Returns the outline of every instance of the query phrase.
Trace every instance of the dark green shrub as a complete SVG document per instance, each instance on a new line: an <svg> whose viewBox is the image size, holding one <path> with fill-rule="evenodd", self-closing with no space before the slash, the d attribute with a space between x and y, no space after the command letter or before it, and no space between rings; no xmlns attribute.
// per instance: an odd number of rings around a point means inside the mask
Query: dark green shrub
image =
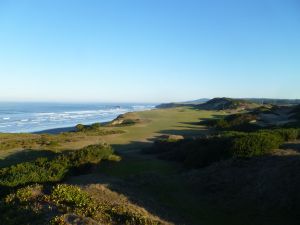
<svg viewBox="0 0 300 225"><path fill-rule="evenodd" d="M136 124L138 121L133 119L126 119L122 122L122 126L123 125L127 126Z"/></svg>
<svg viewBox="0 0 300 225"><path fill-rule="evenodd" d="M230 139L235 138L242 137L247 135L249 134L245 132L235 131L225 131L221 132L218 136L224 138L232 138Z"/></svg>
<svg viewBox="0 0 300 225"><path fill-rule="evenodd" d="M34 161L30 162L21 163L16 165L0 169L0 185L7 186L16 186L25 184L30 183L53 182L59 181L63 179L73 168L77 168L83 165L93 164L100 162L100 160L110 158L108 157L114 153L111 147L107 145L91 145L79 150L68 153L62 153L50 160L46 158L40 158Z"/></svg>
<svg viewBox="0 0 300 225"><path fill-rule="evenodd" d="M86 127L82 124L79 124L75 126L76 130L76 131L80 132L84 130L85 128Z"/></svg>
<svg viewBox="0 0 300 225"><path fill-rule="evenodd" d="M14 225L18 224L19 225L32 224L36 225L40 224L44 224L45 220L44 222L45 215L41 212L31 210L28 206L28 208L21 207L17 205L7 204L0 202L0 220L1 220L0 224L7 225Z"/></svg>
<svg viewBox="0 0 300 225"><path fill-rule="evenodd" d="M167 160L182 162L186 167L193 168L197 168L206 166L212 163L230 157L228 149L230 145L230 138L218 137L208 137L210 138L186 139L175 141L161 140L156 141L152 147L146 150L147 153L152 153L159 154L159 158Z"/></svg>
<svg viewBox="0 0 300 225"><path fill-rule="evenodd" d="M296 140L298 137L298 130L293 128L287 128L285 129L278 129L270 130L269 132L277 134L281 136L284 140L285 141L289 141Z"/></svg>
<svg viewBox="0 0 300 225"><path fill-rule="evenodd" d="M184 162L185 167L194 168L204 167L210 165L211 163L219 161L227 158L231 156L230 155L228 149L230 145L230 139L226 138L214 137L210 138L204 139L199 139L191 142L185 146L185 148L187 152Z"/></svg>
<svg viewBox="0 0 300 225"><path fill-rule="evenodd" d="M159 158L167 160L171 160L181 162L187 167L196 168L207 166L214 162L215 162L232 157L246 157L261 156L267 154L273 149L279 148L282 143L287 140L295 140L299 134L297 129L267 129L262 131L248 133L244 132L230 131L225 131L219 134L205 138L190 139L180 140L175 142L171 142L164 140L157 140L152 147L146 150L149 153L159 154Z"/></svg>
<svg viewBox="0 0 300 225"><path fill-rule="evenodd" d="M106 135L117 134L124 133L124 131L122 130L106 129L102 127L101 123L95 123L90 125L86 125L78 124L76 127L76 132L81 132L85 134L86 135Z"/></svg>
<svg viewBox="0 0 300 225"><path fill-rule="evenodd" d="M46 201L56 205L62 212L67 213L72 212L80 216L89 217L101 222L100 224L117 224L140 225L157 225L162 223L146 216L141 212L131 209L128 205L122 205L111 203L100 204L87 193L78 187L77 186L62 184L63 185L58 185L53 188L51 195L45 198ZM64 217L57 217L52 220L55 224L61 224L56 221L64 221Z"/></svg>
<svg viewBox="0 0 300 225"><path fill-rule="evenodd" d="M57 160L48 161L48 158L40 158L33 162L28 162L22 163L6 168L0 169L0 184L4 186L15 186L28 183L37 182L41 182L58 181L62 179L68 170L68 165L66 161L62 161L58 162Z"/></svg>
<svg viewBox="0 0 300 225"><path fill-rule="evenodd" d="M51 187L48 185L32 185L20 188L7 195L0 203L0 224L10 225L21 224L32 224L36 225L45 224L70 224L69 216L70 216L77 221L71 224L116 224L139 225L152 225L164 224L141 209L125 202L111 201L104 199L93 198L89 193L83 190L78 186L63 184L59 184Z"/></svg>
<svg viewBox="0 0 300 225"><path fill-rule="evenodd" d="M72 166L78 166L87 162L93 163L97 163L98 162L102 159L109 159L107 158L115 152L113 150L109 145L105 144L100 144L96 145L90 145L79 150L75 151L72 152L66 155L62 155L63 157L67 156L68 160L72 162Z"/></svg>
<svg viewBox="0 0 300 225"><path fill-rule="evenodd" d="M101 128L102 127L101 123L95 123L91 125L90 124L91 129L96 130Z"/></svg>
<svg viewBox="0 0 300 225"><path fill-rule="evenodd" d="M259 127L255 124L254 124L250 122L257 120L257 116L253 114L249 113L245 113L243 114L237 114L229 115L223 118L215 120L209 120L205 122L204 123L204 124L215 128L221 130L227 130L244 131L251 132L249 131L254 131L258 130Z"/></svg>
<svg viewBox="0 0 300 225"><path fill-rule="evenodd" d="M95 204L87 193L83 191L78 187L76 186L63 184L59 184L53 188L51 195L49 196L49 200L55 202L56 205L65 207L69 207L73 209L77 209L77 212L80 212L81 215L87 216L91 216L95 213L96 209L96 208L90 206L94 206Z"/></svg>
<svg viewBox="0 0 300 225"><path fill-rule="evenodd" d="M231 151L234 157L246 157L259 156L264 155L268 153L273 149L277 148L283 143L283 139L278 135L269 133L259 132L261 133L251 133L242 137L236 138L234 139L232 144Z"/></svg>
<svg viewBox="0 0 300 225"><path fill-rule="evenodd" d="M31 185L21 188L17 189L16 191L7 195L4 200L6 203L13 204L23 205L29 202L39 195L42 191L43 186L42 185L34 184L35 185Z"/></svg>
<svg viewBox="0 0 300 225"><path fill-rule="evenodd" d="M230 127L230 124L224 119L219 119L221 120L217 120L214 125L215 127L221 129L225 129Z"/></svg>

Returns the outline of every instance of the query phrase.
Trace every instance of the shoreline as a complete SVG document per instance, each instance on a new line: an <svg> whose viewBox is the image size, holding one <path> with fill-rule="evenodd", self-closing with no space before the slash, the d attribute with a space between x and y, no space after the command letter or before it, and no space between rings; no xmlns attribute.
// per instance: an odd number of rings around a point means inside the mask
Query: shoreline
<svg viewBox="0 0 300 225"><path fill-rule="evenodd" d="M25 116L21 115L20 118L14 118L12 115L12 120L7 122L8 125L1 127L0 133L7 133L16 134L20 133L37 134L58 134L64 132L69 132L74 131L77 124L89 125L93 123L99 123L103 124L111 122L119 116L125 114L129 112L134 112L150 110L154 109L156 105L146 105L148 104L138 105L125 104L120 106L114 106L119 107L117 111L116 109L108 107L107 110L104 106L97 111L97 108L94 109L91 105L86 109L92 111L92 117L87 117L87 122L84 113L79 120L77 117L73 120L72 118L64 121L64 119L59 123L54 123L55 121L51 123L45 122L41 122L41 124L34 124L30 121L41 115ZM72 115L71 113L74 113L78 111L85 111L84 108L79 105L76 109L70 109L66 106L64 113ZM18 112L21 110L17 106L15 110L12 106L12 112ZM46 109L42 112L45 113L52 112L51 109L52 105L50 109ZM50 115L46 115L44 120L49 119ZM1 117L0 125L5 122ZM3 114L3 119L7 116ZM23 122L19 125L19 120ZM104 113L102 117L102 109L105 114ZM35 109L30 111L35 112ZM22 117L26 118L23 121ZM38 109L36 113L40 112ZM57 115L59 116L60 111ZM137 106L141 106L140 108ZM56 113L54 113L56 117Z"/></svg>
<svg viewBox="0 0 300 225"><path fill-rule="evenodd" d="M63 127L47 129L39 131L32 132L28 132L28 133L37 134L59 134L65 132L75 132L76 130L76 124L75 126ZM117 117L114 119L109 121L103 122L98 122L102 125L105 125L113 121L117 118L119 117ZM125 113L123 114L119 114L122 115L127 114ZM85 125L87 124L82 124Z"/></svg>
<svg viewBox="0 0 300 225"><path fill-rule="evenodd" d="M30 134L59 134L65 132L72 132L76 131L76 125L72 126L68 126L62 127L52 128L35 131L21 132L12 132L11 134L25 133ZM93 122L96 123L100 123L101 125L105 125L113 121L119 117L120 116L124 115L128 113L137 112L141 112L145 111L154 110L156 109L156 105L154 108L148 108L150 109L132 111L126 112L118 115L113 119L107 121L101 122ZM91 125L89 124L81 123L84 125ZM0 132L1 133L7 133L7 132Z"/></svg>
<svg viewBox="0 0 300 225"><path fill-rule="evenodd" d="M32 132L28 132L28 133L35 134L59 134L65 132L72 132L76 131L76 124L75 126L63 127L54 128L41 130L39 131ZM114 119L103 122L96 122L94 123L98 123L102 125L106 125L112 122L121 116L131 112L125 112L127 113L123 113L115 117ZM148 110L145 110L141 111L131 111L134 112L141 112L146 111ZM82 124L85 125L92 125L90 124ZM151 108L150 110L152 110ZM92 124L94 124L93 122Z"/></svg>
<svg viewBox="0 0 300 225"><path fill-rule="evenodd" d="M55 128L42 130L40 131L30 132L28 133L37 134L59 134L65 132L72 132L76 130L76 127L74 126L70 127L65 127Z"/></svg>

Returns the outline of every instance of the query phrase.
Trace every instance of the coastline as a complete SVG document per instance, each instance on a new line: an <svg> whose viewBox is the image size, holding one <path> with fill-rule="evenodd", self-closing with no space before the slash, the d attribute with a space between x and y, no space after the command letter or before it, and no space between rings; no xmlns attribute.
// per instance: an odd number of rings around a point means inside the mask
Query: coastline
<svg viewBox="0 0 300 225"><path fill-rule="evenodd" d="M142 111L154 108L155 104L129 103L124 103L119 105L111 104L83 104L75 103L73 104L69 103L63 104L49 103L23 103L25 104L10 103L4 104L0 106L0 133L58 133L66 131L72 131L77 124L90 124L100 122L108 122L114 119L119 115L128 112L133 112Z"/></svg>
<svg viewBox="0 0 300 225"><path fill-rule="evenodd" d="M76 130L75 126L71 126L73 127L64 127L49 129L33 132L31 132L29 133L36 134L57 134L65 132L72 132Z"/></svg>
<svg viewBox="0 0 300 225"><path fill-rule="evenodd" d="M63 127L48 129L43 130L34 132L30 132L30 133L35 134L59 134L65 132L72 132L76 131L76 126L72 126L70 127ZM98 122L102 125L105 125L113 121L117 118L119 117L116 117L115 119L105 122ZM119 114L122 115L127 114L125 113L123 114ZM84 125L86 125L85 123Z"/></svg>
<svg viewBox="0 0 300 225"><path fill-rule="evenodd" d="M59 134L65 132L72 132L76 131L76 124L75 126L63 127L54 128L48 129L32 132L28 132L28 133L37 134ZM121 116L122 116L128 113L138 112L142 112L146 111L153 110L157 109L157 106L156 106L153 108L143 110L139 110L127 112L120 114L114 118L114 119L103 122L94 122L96 123L100 123L101 125L105 125L112 122ZM84 125L86 125L85 123Z"/></svg>
<svg viewBox="0 0 300 225"><path fill-rule="evenodd" d="M59 134L65 132L72 132L76 131L76 124L75 126L63 127L54 128L48 129L32 132L28 132L28 133L37 134ZM106 125L112 122L117 119L117 118L131 112L128 112L121 114L114 118L114 119L103 122L94 122L96 123L100 123L102 125ZM146 111L148 110L145 110L141 111L131 111L134 112L141 112ZM87 125L85 124L84 124L82 125ZM150 110L152 110L151 108Z"/></svg>

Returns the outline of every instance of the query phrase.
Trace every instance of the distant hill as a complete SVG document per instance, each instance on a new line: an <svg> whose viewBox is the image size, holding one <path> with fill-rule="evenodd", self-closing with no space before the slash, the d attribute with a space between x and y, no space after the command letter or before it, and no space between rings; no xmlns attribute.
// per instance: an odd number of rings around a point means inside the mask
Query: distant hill
<svg viewBox="0 0 300 225"><path fill-rule="evenodd" d="M216 98L212 99L205 103L198 105L199 109L212 110L218 110L237 109L248 109L257 107L257 104L243 99L236 99L221 97L223 98Z"/></svg>
<svg viewBox="0 0 300 225"><path fill-rule="evenodd" d="M188 106L193 104L189 104L175 103L162 103L164 104L160 104L155 107L159 109L172 108L184 106Z"/></svg>
<svg viewBox="0 0 300 225"><path fill-rule="evenodd" d="M200 98L200 99L189 101L182 102L182 104L201 104L206 102L210 100L209 98Z"/></svg>
<svg viewBox="0 0 300 225"><path fill-rule="evenodd" d="M205 110L218 110L235 109L242 108L240 109L247 108L252 108L257 106L257 104L248 101L243 99L234 99L222 97L223 98L214 98L210 100L206 99L201 99L193 101L178 103L167 103L156 106L156 108L171 108L185 106L190 106Z"/></svg>
<svg viewBox="0 0 300 225"><path fill-rule="evenodd" d="M189 106L198 107L199 109L214 110L220 110L244 108L246 109L258 107L256 106L261 105L277 105L281 106L285 105L295 105L300 104L300 99L280 99L258 98L230 98L222 97L220 98L215 98L211 99L203 98L191 101L172 103L164 103L157 106L155 107L158 108L171 108L185 106Z"/></svg>
<svg viewBox="0 0 300 225"><path fill-rule="evenodd" d="M171 108L185 106L195 106L206 102L210 100L211 99L206 98L202 98L200 99L189 101L182 102L164 103L156 106L156 108Z"/></svg>
<svg viewBox="0 0 300 225"><path fill-rule="evenodd" d="M300 99L279 99L263 98L246 98L243 100L247 100L254 103L260 104L264 104L281 105L295 105L300 104Z"/></svg>

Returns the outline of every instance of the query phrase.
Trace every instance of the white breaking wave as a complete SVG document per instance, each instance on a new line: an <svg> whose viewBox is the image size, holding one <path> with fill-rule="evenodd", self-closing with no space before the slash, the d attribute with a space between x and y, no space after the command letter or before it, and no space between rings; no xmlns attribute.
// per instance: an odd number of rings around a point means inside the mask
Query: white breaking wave
<svg viewBox="0 0 300 225"><path fill-rule="evenodd" d="M63 108L51 110L51 107L47 107L48 113L46 110L43 112L35 112L34 108L26 112L16 111L12 109L9 113L9 117L4 114L1 115L1 106L0 109L0 118L3 118L0 121L0 132L31 132L55 128L63 127L74 126L80 123L85 124L89 124L97 122L106 122L111 120L115 118L121 114L132 111L138 111L152 109L155 107L151 105L128 105L117 106L113 106L99 105L95 106L96 109L90 109L94 106L87 105L87 107L78 105L78 107L76 106L79 110L63 110ZM78 108L82 108L81 110Z"/></svg>

